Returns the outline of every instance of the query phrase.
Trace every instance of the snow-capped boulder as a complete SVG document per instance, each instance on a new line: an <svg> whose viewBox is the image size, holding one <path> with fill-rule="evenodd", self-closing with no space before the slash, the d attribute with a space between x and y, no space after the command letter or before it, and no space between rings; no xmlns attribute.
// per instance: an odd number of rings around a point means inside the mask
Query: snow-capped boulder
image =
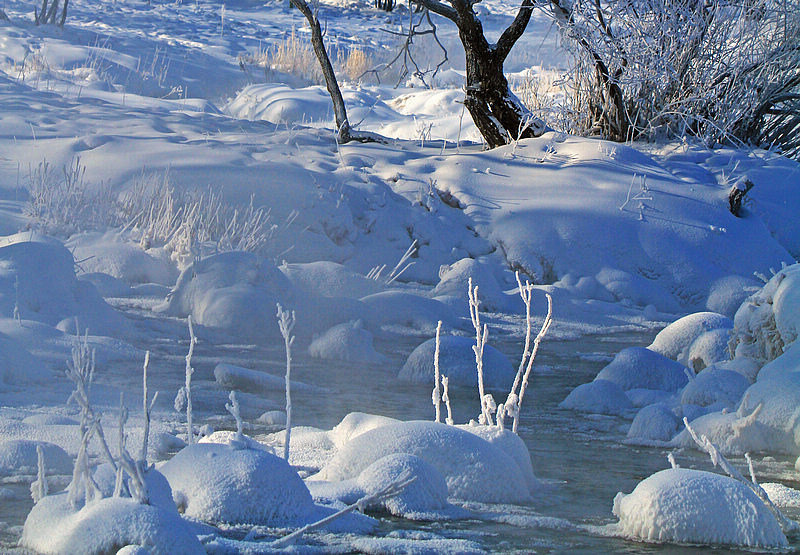
<svg viewBox="0 0 800 555"><path fill-rule="evenodd" d="M35 505L26 519L20 543L23 547L44 554L61 554L84 553L90 554L115 553L121 547L129 545L147 545L150 553L156 555L202 554L206 552L187 523L180 518L174 507L169 511L157 506L140 504L129 498L105 498L94 501L76 511L67 500L67 492L46 496Z"/></svg>
<svg viewBox="0 0 800 555"><path fill-rule="evenodd" d="M676 468L661 471L645 479L628 495L619 493L614 500L613 512L620 520L616 527L617 532L624 537L651 542L726 545L756 548L787 548L788 542L774 516L759 498L744 484L729 477L698 470Z"/></svg>
<svg viewBox="0 0 800 555"><path fill-rule="evenodd" d="M326 297L341 297L358 298L383 291L385 287L382 282L367 278L350 270L343 265L328 261L319 261L310 263L294 264L284 264L279 267L280 271L284 273L294 287L300 291Z"/></svg>
<svg viewBox="0 0 800 555"><path fill-rule="evenodd" d="M370 328L379 328L383 326L393 326L410 327L422 332L431 332L435 330L439 320L443 321L444 325L450 328L457 327L457 320L449 307L441 302L400 291L392 290L365 296L361 300L368 311L365 318L365 324Z"/></svg>
<svg viewBox="0 0 800 555"><path fill-rule="evenodd" d="M346 415L328 434L331 440L336 447L341 447L354 438L370 430L391 424L399 423L400 420L380 415L369 414L360 412L353 412Z"/></svg>
<svg viewBox="0 0 800 555"><path fill-rule="evenodd" d="M259 449L235 449L226 445L211 443L189 445L158 468L170 483L176 504L187 516L208 522L273 525L298 523L307 518L315 509L310 493L300 477L283 459Z"/></svg>
<svg viewBox="0 0 800 555"><path fill-rule="evenodd" d="M319 478L331 481L343 480L355 478L370 465L388 455L399 454L414 455L436 468L446 481L450 496L467 501L506 503L520 503L530 501L531 493L524 472L515 461L502 450L476 435L452 426L424 421L411 421L391 424L373 429L355 437L339 449L319 474Z"/></svg>
<svg viewBox="0 0 800 555"><path fill-rule="evenodd" d="M15 316L15 306L22 320L33 320L54 326L63 321L78 319L80 328L106 333L117 331L126 328L126 320L105 302L91 283L77 280L75 273L75 262L70 251L57 241L37 234L24 232L0 239L0 316L11 318Z"/></svg>
<svg viewBox="0 0 800 555"><path fill-rule="evenodd" d="M634 406L622 390L616 383L603 379L595 379L594 381L577 386L558 406L561 408L590 413L612 415L622 415L628 413Z"/></svg>
<svg viewBox="0 0 800 555"><path fill-rule="evenodd" d="M753 292L758 290L761 283L752 278L736 275L729 275L716 280L711 284L706 302L706 310L721 314L732 319L740 306Z"/></svg>
<svg viewBox="0 0 800 555"><path fill-rule="evenodd" d="M668 391L672 392L680 389L688 382L687 371L686 367L654 351L640 347L631 347L620 351L610 363L600 371L595 379L609 381L618 385L622 390L639 389L648 389Z"/></svg>
<svg viewBox="0 0 800 555"><path fill-rule="evenodd" d="M4 385L16 385L34 382L42 382L48 378L50 374L47 370L45 364L16 342L0 332L0 391L4 390Z"/></svg>
<svg viewBox="0 0 800 555"><path fill-rule="evenodd" d="M690 351L695 341L707 332L715 330L729 330L734 326L730 318L714 312L698 312L682 317L666 327L656 335L649 349L671 359L678 361L685 365L691 365Z"/></svg>
<svg viewBox="0 0 800 555"><path fill-rule="evenodd" d="M248 393L259 394L285 391L285 376L277 376L263 372L225 363L219 363L214 369L214 377L217 384L224 388ZM291 381L293 391L311 391L321 389L298 381Z"/></svg>
<svg viewBox="0 0 800 555"><path fill-rule="evenodd" d="M731 358L728 344L730 337L730 329L723 328L703 332L691 345L685 357L679 357L678 362L690 367L696 371L699 371L713 364L729 360Z"/></svg>
<svg viewBox="0 0 800 555"><path fill-rule="evenodd" d="M680 421L673 411L667 406L663 404L655 404L643 408L638 412L631 425L628 432L627 437L632 440L637 440L668 441L677 433L680 423Z"/></svg>
<svg viewBox="0 0 800 555"><path fill-rule="evenodd" d="M708 406L720 402L732 407L736 406L744 393L750 385L749 381L739 373L729 370L722 369L712 366L704 370L688 383L682 391L680 400L681 404L692 404L700 406Z"/></svg>
<svg viewBox="0 0 800 555"><path fill-rule="evenodd" d="M758 373L757 378L759 381L771 379L789 373L800 372L800 342L795 341L789 346L784 351L781 355L764 365Z"/></svg>
<svg viewBox="0 0 800 555"><path fill-rule="evenodd" d="M373 346L373 334L365 329L362 319L336 325L314 339L309 346L309 353L312 357L327 360L336 360L356 362L376 363L385 360L383 356L376 352Z"/></svg>
<svg viewBox="0 0 800 555"><path fill-rule="evenodd" d="M11 440L0 441L0 478L17 477L23 476L27 477L37 474L38 462L37 446L41 446L43 450L46 474L54 475L71 475L73 467L73 460L60 446L47 442L22 439L13 439Z"/></svg>
<svg viewBox="0 0 800 555"><path fill-rule="evenodd" d="M500 448L516 462L527 482L530 489L532 490L540 485L539 480L535 477L531 460L530 454L524 442L518 435L507 428L501 429L497 426L487 426L466 424L457 426L459 428L479 436L494 446Z"/></svg>
<svg viewBox="0 0 800 555"><path fill-rule="evenodd" d="M171 488L166 478L157 469L150 468L144 472L143 476L147 491L149 504L155 507L158 507L172 513L176 512L176 507L174 502ZM98 486L103 497L112 497L115 490L116 482L116 470L108 463L104 463L95 468L93 476L95 481ZM125 472L123 481L126 486L130 483L130 476Z"/></svg>
<svg viewBox="0 0 800 555"><path fill-rule="evenodd" d="M471 277L473 286L478 286L478 297L481 303L481 310L504 312L519 312L524 305L517 295L506 295L499 283L490 265L471 258L465 258L447 266L443 266L440 272L440 281L432 292L432 296L450 296L463 298L463 303L467 305L467 293L469 280Z"/></svg>
<svg viewBox="0 0 800 555"><path fill-rule="evenodd" d="M475 355L472 349L475 343L474 338L458 336L442 336L440 340L439 367L441 374L448 377L450 385L477 387L477 373ZM414 349L407 359L398 376L402 380L414 383L434 383L434 358L436 342L434 338L426 341ZM496 389L510 389L515 377L516 371L506 356L495 348L487 344L484 349L483 358L483 367L484 383L486 387Z"/></svg>

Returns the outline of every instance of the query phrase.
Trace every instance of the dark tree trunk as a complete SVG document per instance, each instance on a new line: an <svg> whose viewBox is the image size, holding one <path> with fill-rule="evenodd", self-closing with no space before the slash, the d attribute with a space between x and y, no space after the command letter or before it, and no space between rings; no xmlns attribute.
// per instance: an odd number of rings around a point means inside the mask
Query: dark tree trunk
<svg viewBox="0 0 800 555"><path fill-rule="evenodd" d="M8 17L2 9L1 7L0 10L0 21L9 21L9 19Z"/></svg>

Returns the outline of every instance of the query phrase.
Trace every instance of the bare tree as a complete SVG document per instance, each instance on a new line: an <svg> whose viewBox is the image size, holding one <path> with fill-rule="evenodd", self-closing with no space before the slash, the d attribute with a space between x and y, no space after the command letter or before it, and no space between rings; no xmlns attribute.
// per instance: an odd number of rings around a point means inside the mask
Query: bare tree
<svg viewBox="0 0 800 555"><path fill-rule="evenodd" d="M59 2L58 0L43 0L41 9L37 10L34 6L34 20L36 25L45 24L58 24L58 26L63 27L66 18L69 0L64 0L60 16L57 21Z"/></svg>
<svg viewBox="0 0 800 555"><path fill-rule="evenodd" d="M476 126L491 149L506 144L515 139L540 136L545 130L544 122L534 117L511 91L503 71L504 63L512 48L522 35L528 25L534 5L533 0L523 0L514 20L503 32L497 42L492 44L486 39L481 21L472 8L479 0L411 0L412 3L420 5L430 11L448 19L456 24L466 57L466 81L465 106L469 111Z"/></svg>
<svg viewBox="0 0 800 555"><path fill-rule="evenodd" d="M2 9L1 7L0 10L0 21L8 21L9 19L8 17Z"/></svg>
<svg viewBox="0 0 800 555"><path fill-rule="evenodd" d="M342 144L352 141L367 142L374 142L379 140L377 136L372 134L354 132L350 125L344 100L331 62L326 50L323 38L323 34L318 16L305 0L290 0L291 4L301 12L310 26L312 47L319 63L325 80L327 89L332 100L337 131L337 141Z"/></svg>

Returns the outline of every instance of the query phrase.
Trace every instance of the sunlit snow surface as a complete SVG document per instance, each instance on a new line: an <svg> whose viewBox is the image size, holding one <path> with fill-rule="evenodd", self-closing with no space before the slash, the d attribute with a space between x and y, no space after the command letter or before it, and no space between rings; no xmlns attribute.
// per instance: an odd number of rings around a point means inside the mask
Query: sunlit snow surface
<svg viewBox="0 0 800 555"><path fill-rule="evenodd" d="M752 273L767 275L800 255L799 166L774 154L678 145L633 147L548 133L542 137L486 153L462 103L463 60L453 26L439 25L451 62L427 90L415 80L343 83L351 121L388 137L388 144L335 146L325 88L249 63L295 31L305 38L300 14L284 1L225 3L191 2L176 4L72 0L65 29L32 25L30 3L9 1L2 6L13 22L0 24L0 428L0 550L14 550L31 503L28 484L36 472L35 441L44 443L51 493L70 481L62 450L75 457L79 442L77 408L65 403L72 388L63 374L77 324L96 353L97 373L91 396L115 449L120 390L132 414L126 428L131 451L141 443L141 370L145 350L151 350L150 391L159 391L150 437L150 461L166 461L185 446L185 419L171 407L181 384L189 334L183 318L193 316L199 337L192 394L196 425L231 430L227 389L236 389L247 434L280 447L285 356L274 318L276 301L297 312L293 375L295 430L290 460L306 478L318 472L345 482L308 482L314 503L334 503L325 510L298 493L303 515L320 516L404 470L442 475L381 508L376 522L360 519L309 536L311 545L329 550L390 551L648 551L659 548L608 536L613 496L668 466L665 455L679 415L656 408L676 403L686 376L674 366L718 362L730 320L741 330L766 331L749 351L759 362L729 361L692 386L682 416L709 415L695 425L733 453L766 448L771 455L755 459L760 478L796 485L794 435L781 428L796 400L796 290L774 281L757 310L736 313L743 300L763 284ZM459 457L423 459L435 438L420 443L420 425L393 421L432 420L431 388L409 354L433 336L439 319L446 335L473 337L464 290L469 277L478 285L502 382L513 376L523 346L524 315L511 267L537 282L533 300L534 328L543 321L546 291L554 297L556 322L541 349L523 408L520 434L533 465L517 443L485 436L500 446L474 462L470 481ZM56 175L79 157L85 181L98 211L108 210L109 198L167 181L178 193L215 191L230 205L268 207L275 229L261 259L249 254L215 254L213 245L202 245L203 261L190 268L192 256L146 241L140 230L83 229L77 220L50 239L26 229L27 189L45 160ZM286 533L236 514L247 495L224 507L191 504L189 497L232 494L197 475L181 494L195 517L228 524L210 541L211 528L175 529L163 546L187 533L205 535L207 549L225 552L262 549L264 540ZM369 5L338 1L320 4L331 49L361 48L379 62L395 51L386 29L396 30L409 14L401 8L389 15ZM548 20L538 13L505 67L520 81L527 71L550 79L567 66ZM578 414L557 405L614 359L619 367L588 398L608 409ZM773 328L785 335L787 351L759 376L743 413L726 412L768 358ZM478 418L477 392L454 378L450 394L456 423ZM755 182L741 219L726 211L727 180L743 174ZM515 14L512 3L486 0L476 6L494 38ZM75 550L86 530L68 509L52 545ZM129 522L128 504L108 501L79 518ZM660 328L688 312L701 312L655 340L652 355L635 357L625 348L647 346ZM393 448L378 425L405 429L389 439L414 445L415 455L380 457ZM726 432L764 401L754 426L767 426L770 434ZM143 527L161 535L177 516L141 513ZM771 485L776 503L797 517L795 494ZM661 373L643 382L624 362L655 363ZM414 240L418 247L398 281L390 273ZM709 467L694 451L675 453L683 467ZM63 497L54 496L34 516L64 512ZM467 431L452 429L452 445L479 441ZM669 540L727 543L727 537L673 537ZM42 536L54 520L32 521L29 533ZM246 469L276 462L265 455L252 455ZM656 420L629 426L641 406ZM451 364L466 368L473 354L468 346ZM388 417L349 416L354 410Z"/></svg>

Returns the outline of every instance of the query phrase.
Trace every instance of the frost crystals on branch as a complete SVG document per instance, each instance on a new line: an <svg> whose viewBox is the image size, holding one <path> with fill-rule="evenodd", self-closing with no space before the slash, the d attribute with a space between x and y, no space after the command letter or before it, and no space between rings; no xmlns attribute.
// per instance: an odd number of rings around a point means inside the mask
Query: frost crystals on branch
<svg viewBox="0 0 800 555"><path fill-rule="evenodd" d="M291 399L291 361L292 363L291 348L296 338L291 334L296 322L295 317L295 312L284 311L279 303L277 306L277 317L281 335L284 339L286 354L286 369L285 382L286 404L286 427L284 449L284 458L288 463L289 457L291 426L291 412L292 408Z"/></svg>
<svg viewBox="0 0 800 555"><path fill-rule="evenodd" d="M143 408L144 424L143 441L141 449L140 462L146 467L147 461L151 413L154 405L158 397L158 390L150 401L148 397L147 375L150 357L150 351L146 351L143 367Z"/></svg>
<svg viewBox="0 0 800 555"><path fill-rule="evenodd" d="M440 389L440 373L439 366L440 344L440 336L442 321L440 320L437 325L436 334L436 340L434 358L434 388L432 394L432 402L435 408L435 422L439 423L441 421L440 406L442 399Z"/></svg>
<svg viewBox="0 0 800 555"><path fill-rule="evenodd" d="M238 446L243 444L243 422L240 413L239 403L236 396L235 391L231 391L229 395L230 403L226 403L225 408L235 419L237 430L235 438L235 444Z"/></svg>
<svg viewBox="0 0 800 555"><path fill-rule="evenodd" d="M191 364L194 348L198 340L194 333L190 314L187 318L190 336L190 341L188 353L185 358L186 363L185 368L185 386L179 389L174 402L174 407L177 412L182 412L185 407L187 422L187 444L194 444L194 438L192 420L191 379L194 370Z"/></svg>
<svg viewBox="0 0 800 555"><path fill-rule="evenodd" d="M472 347L475 354L477 371L479 393L481 404L481 413L479 417L479 423L486 425L493 425L492 414L495 404L494 400L490 394L485 394L483 375L483 357L484 347L488 337L488 326L484 324L481 328L479 313L479 306L480 302L477 297L478 285L473 288L472 279L470 276L468 283L468 294L470 314L471 320L476 332L476 344Z"/></svg>
<svg viewBox="0 0 800 555"><path fill-rule="evenodd" d="M755 480L754 471L748 454L747 456L753 481L749 481L734 467L730 463L719 451L716 445L713 443L704 435L698 437L695 431L690 425L687 418L684 417L683 422L687 430L694 441L702 450L708 453L714 466L718 466L732 478L745 484L756 494L772 512L780 524L781 528L786 535L800 535L800 524L787 518L783 514L773 503L769 498L766 492Z"/></svg>
<svg viewBox="0 0 800 555"><path fill-rule="evenodd" d="M513 419L512 432L517 433L521 404L528 384L531 371L540 343L547 333L552 323L552 297L546 293L548 303L548 311L539 332L533 342L533 349L530 348L530 338L532 329L531 310L531 303L533 286L528 280L523 287L518 271L516 277L518 283L520 296L526 307L526 338L523 353L515 379L506 401L503 406L502 415L510 415ZM502 412L498 412L499 420Z"/></svg>

